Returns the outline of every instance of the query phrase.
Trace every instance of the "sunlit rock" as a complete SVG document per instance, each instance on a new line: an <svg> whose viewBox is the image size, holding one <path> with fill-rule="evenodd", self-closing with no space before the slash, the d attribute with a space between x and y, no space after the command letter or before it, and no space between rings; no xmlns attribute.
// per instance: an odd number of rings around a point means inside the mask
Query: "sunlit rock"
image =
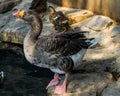
<svg viewBox="0 0 120 96"><path fill-rule="evenodd" d="M110 30L110 34L111 36L114 40L114 42L119 43L120 43L120 25L115 25L117 26L113 26Z"/></svg>
<svg viewBox="0 0 120 96"><path fill-rule="evenodd" d="M81 26L84 26L92 30L100 32L98 31L102 31L109 27L113 24L113 20L108 17L107 17L100 15L96 15L92 17L85 20L81 23Z"/></svg>
<svg viewBox="0 0 120 96"><path fill-rule="evenodd" d="M77 10L79 11L75 12L65 15L69 18L70 22L70 24L74 24L75 23L80 22L94 15L93 14L91 11L85 10Z"/></svg>
<svg viewBox="0 0 120 96"><path fill-rule="evenodd" d="M116 53L119 53L119 57L117 57L116 62L116 68L117 72L120 72L120 48L119 51Z"/></svg>

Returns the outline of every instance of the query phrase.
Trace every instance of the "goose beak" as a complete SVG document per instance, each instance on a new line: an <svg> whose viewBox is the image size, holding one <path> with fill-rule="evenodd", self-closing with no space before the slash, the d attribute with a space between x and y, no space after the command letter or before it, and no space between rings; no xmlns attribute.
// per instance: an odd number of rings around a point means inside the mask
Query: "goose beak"
<svg viewBox="0 0 120 96"><path fill-rule="evenodd" d="M20 11L13 13L13 16L15 16L19 18L23 18L24 14L24 11Z"/></svg>

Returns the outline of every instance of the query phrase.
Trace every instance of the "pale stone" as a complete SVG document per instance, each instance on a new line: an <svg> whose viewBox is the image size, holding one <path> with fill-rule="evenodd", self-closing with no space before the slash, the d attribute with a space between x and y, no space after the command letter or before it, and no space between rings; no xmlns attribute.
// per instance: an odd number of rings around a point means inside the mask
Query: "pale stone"
<svg viewBox="0 0 120 96"><path fill-rule="evenodd" d="M70 24L74 24L75 23L80 22L92 16L93 16L93 12L86 10L81 10L76 12L70 13L66 15L70 21Z"/></svg>
<svg viewBox="0 0 120 96"><path fill-rule="evenodd" d="M116 26L111 27L109 31L110 31L110 34L113 39L114 42L116 43L120 43L120 25L116 25Z"/></svg>
<svg viewBox="0 0 120 96"><path fill-rule="evenodd" d="M104 30L109 27L113 24L113 20L108 17L100 15L96 15L92 17L87 19L80 23L78 27L83 27L84 26L92 30L97 31L99 32Z"/></svg>
<svg viewBox="0 0 120 96"><path fill-rule="evenodd" d="M106 89L105 88L101 96L120 96L120 82L114 82L116 83L109 84Z"/></svg>
<svg viewBox="0 0 120 96"><path fill-rule="evenodd" d="M114 37L118 35L120 35L120 25L115 25L117 26L112 26L109 31L110 31L111 36Z"/></svg>
<svg viewBox="0 0 120 96"><path fill-rule="evenodd" d="M24 21L23 23L23 20L18 19L12 15L12 14L18 10L24 9L28 9L30 5L30 2L32 2L32 0L25 0L19 5L18 6L20 7L15 8L15 9L3 14L0 14L0 22L1 20L0 25L0 41L4 41L13 43L22 44L23 44L23 41L25 36L29 29L29 27L27 23L26 25ZM17 9L16 11L14 10Z"/></svg>
<svg viewBox="0 0 120 96"><path fill-rule="evenodd" d="M117 72L120 72L120 55L116 60L116 68ZM120 49L119 51L119 56L120 54Z"/></svg>

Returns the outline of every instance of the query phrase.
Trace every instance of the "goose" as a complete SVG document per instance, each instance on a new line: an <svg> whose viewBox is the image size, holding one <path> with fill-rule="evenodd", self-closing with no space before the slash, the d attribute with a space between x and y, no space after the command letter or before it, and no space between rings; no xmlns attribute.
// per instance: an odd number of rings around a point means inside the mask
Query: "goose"
<svg viewBox="0 0 120 96"><path fill-rule="evenodd" d="M82 63L78 63L81 62L87 50L88 49L98 44L98 41L94 38L86 38L84 34L81 32L68 32L62 33L62 32L46 35L41 35L42 31L42 25L43 27L42 21L38 14L35 12L31 10L22 10L14 13L13 15L20 19L21 19L25 21L31 26L30 29L26 35L24 39L23 45L24 49L25 56L26 58L30 63L35 65L39 67L47 68L54 72L54 77L47 86L46 89L47 89L52 86L56 86L54 92L54 94L63 94L67 92L67 82L71 71L77 69L77 67ZM61 85L60 83L59 85L60 79L59 74L65 74L65 78Z"/></svg>
<svg viewBox="0 0 120 96"><path fill-rule="evenodd" d="M42 13L47 11L47 0L33 0L29 8L29 9L33 10L38 13Z"/></svg>
<svg viewBox="0 0 120 96"><path fill-rule="evenodd" d="M70 21L69 20L62 11L56 11L54 7L50 6L48 6L49 17L49 21L53 24L53 29L56 30L58 31L56 32L66 32L70 29L72 29L69 24Z"/></svg>
<svg viewBox="0 0 120 96"><path fill-rule="evenodd" d="M33 0L29 8L31 10L33 10L39 14L40 14L40 17L43 18L44 18L44 16L47 10L47 0Z"/></svg>

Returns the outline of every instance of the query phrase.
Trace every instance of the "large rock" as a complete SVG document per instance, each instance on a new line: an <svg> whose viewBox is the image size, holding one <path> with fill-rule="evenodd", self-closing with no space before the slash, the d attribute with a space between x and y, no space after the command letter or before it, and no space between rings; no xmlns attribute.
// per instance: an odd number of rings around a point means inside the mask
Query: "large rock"
<svg viewBox="0 0 120 96"><path fill-rule="evenodd" d="M120 96L120 82L119 81L108 85L106 89L105 88L101 96Z"/></svg>
<svg viewBox="0 0 120 96"><path fill-rule="evenodd" d="M97 31L100 32L98 31L103 31L104 30L112 25L114 21L108 17L107 17L100 15L96 15L92 17L85 20L78 25L76 25L82 29L82 26L84 28L85 27L89 29L93 30L97 32Z"/></svg>
<svg viewBox="0 0 120 96"><path fill-rule="evenodd" d="M24 0L19 6L15 6L17 7L13 9L15 10L12 10L6 13L2 14L0 14L0 22L1 20L0 25L0 41L4 41L14 43L23 44L23 41L25 36L29 29L29 26L23 22L23 21L16 18L12 15L12 14L18 10L27 9L29 8L30 4L31 1L32 3L32 0Z"/></svg>
<svg viewBox="0 0 120 96"><path fill-rule="evenodd" d="M96 96L101 93L104 88L111 82L112 78L111 74L107 73L103 72L105 73L91 73L79 74L81 73L75 74L71 74L69 79L68 82L67 89L67 93L60 95L62 96ZM48 89L48 92L49 96L59 96L59 95L55 95L54 92L54 88L56 87L52 87ZM62 76L62 80L64 79Z"/></svg>
<svg viewBox="0 0 120 96"><path fill-rule="evenodd" d="M114 40L112 40L114 43L116 47L117 48L112 49L115 51L116 59L116 69L119 73L120 71L120 26L118 25L112 27L110 28L110 32L111 38Z"/></svg>
<svg viewBox="0 0 120 96"><path fill-rule="evenodd" d="M20 3L22 1L20 0L12 0L6 1L8 0L3 0L2 2L1 0L0 9L0 13L3 13L9 11L14 7Z"/></svg>
<svg viewBox="0 0 120 96"><path fill-rule="evenodd" d="M70 20L70 24L72 24L80 22L94 15L93 14L91 11L85 10L79 10L76 12L70 13L66 15L69 19Z"/></svg>
<svg viewBox="0 0 120 96"><path fill-rule="evenodd" d="M120 43L120 25L116 25L116 26L111 27L109 31L110 31L110 34L111 36L114 40L114 42L119 43Z"/></svg>
<svg viewBox="0 0 120 96"><path fill-rule="evenodd" d="M120 56L118 58L117 56L116 63L116 68L117 72L120 72ZM120 50L119 49L119 53L120 55Z"/></svg>

